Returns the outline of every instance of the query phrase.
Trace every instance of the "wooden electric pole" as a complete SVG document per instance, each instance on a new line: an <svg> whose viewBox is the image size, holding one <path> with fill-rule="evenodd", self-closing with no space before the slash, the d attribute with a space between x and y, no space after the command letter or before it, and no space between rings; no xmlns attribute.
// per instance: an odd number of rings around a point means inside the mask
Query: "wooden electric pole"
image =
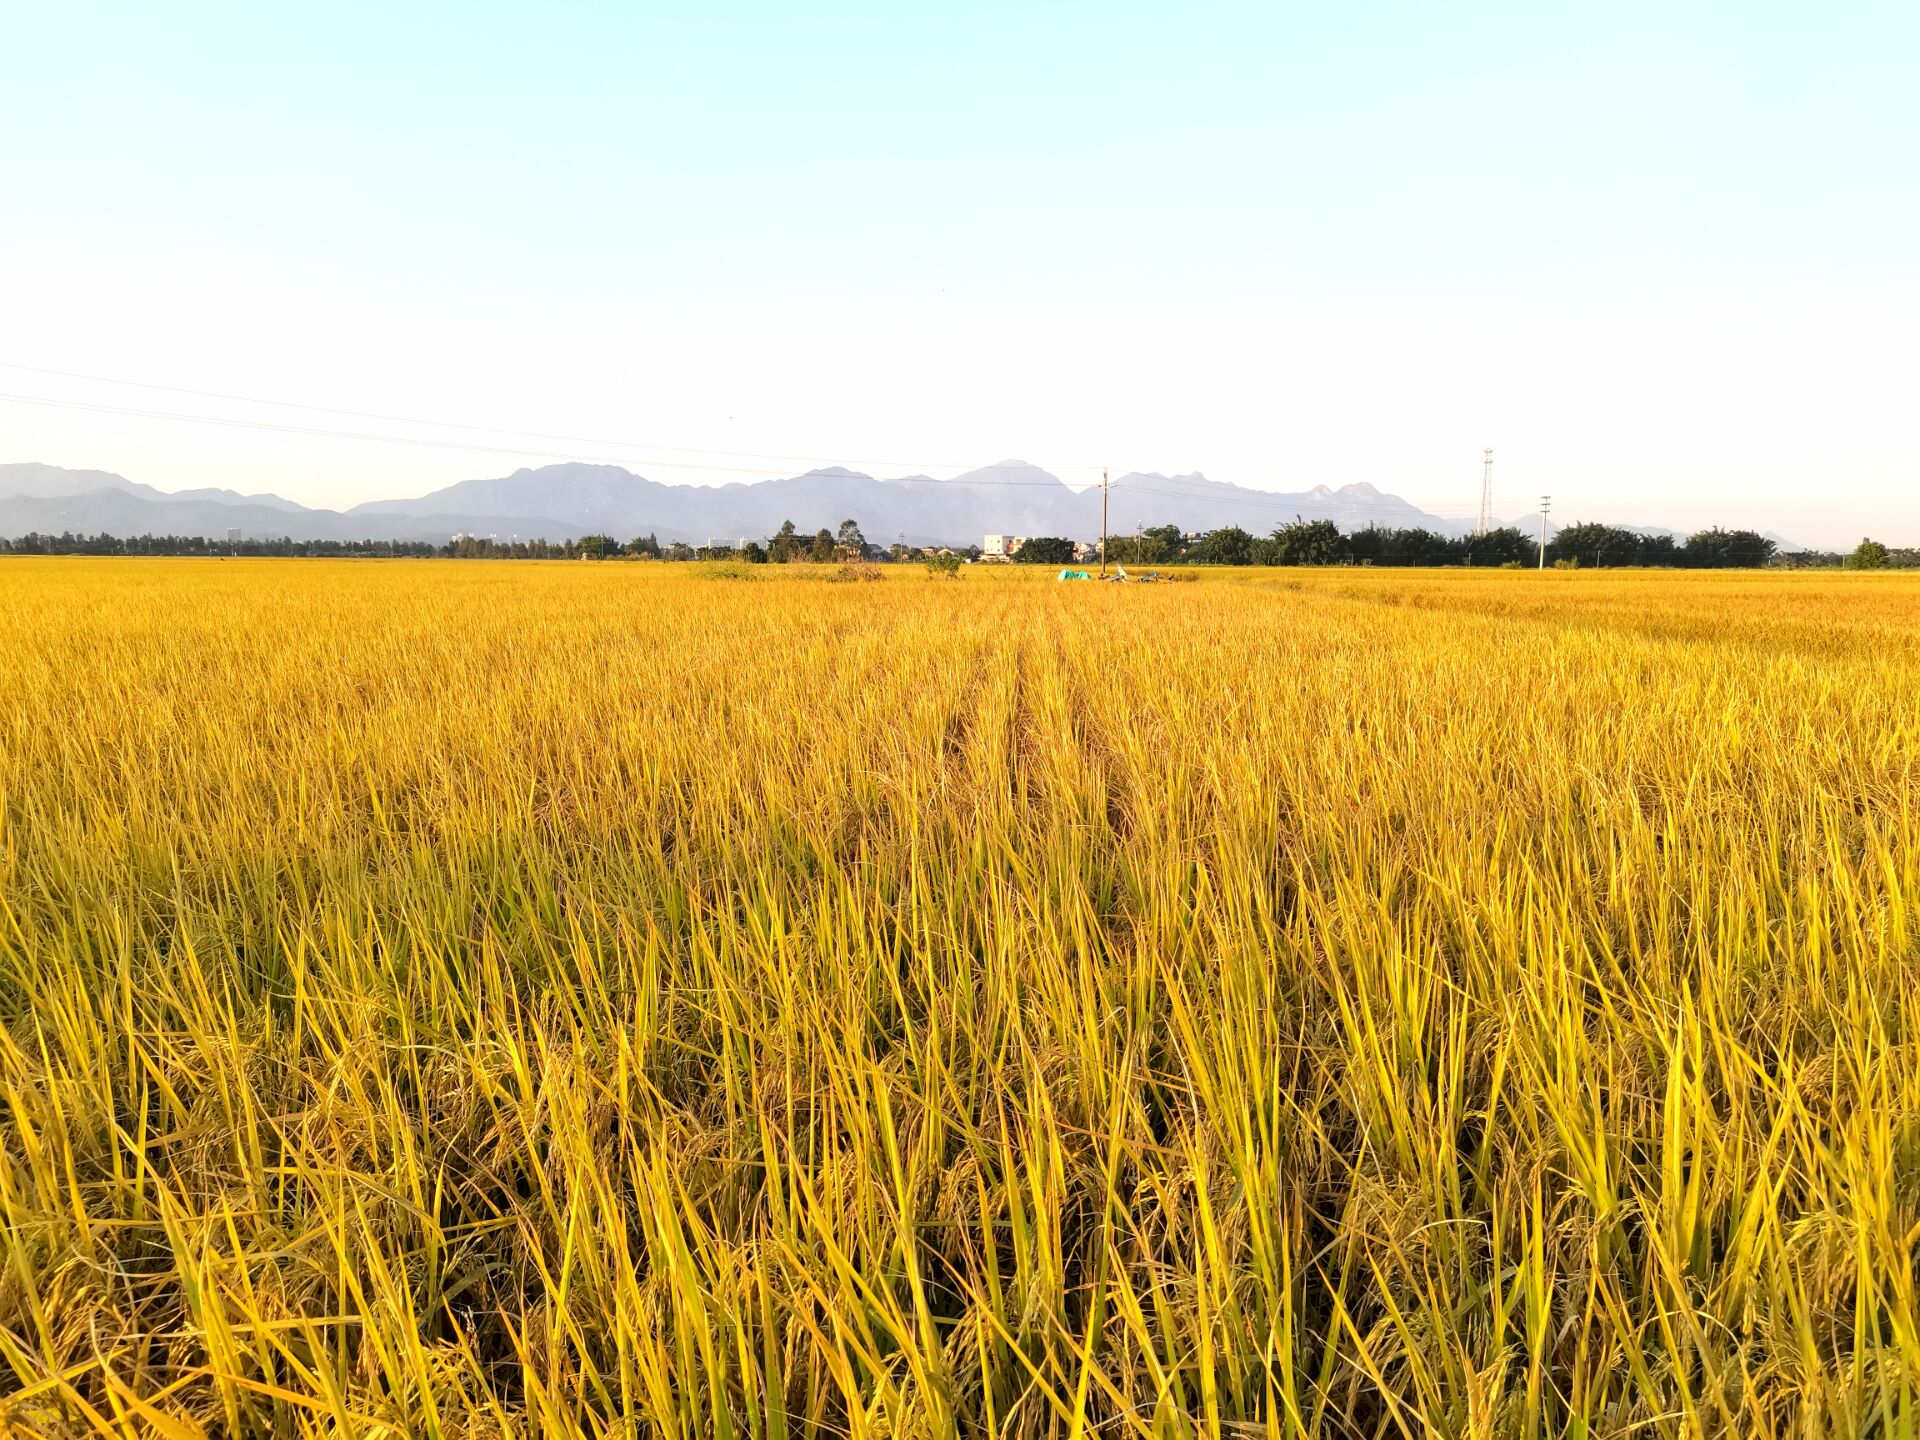
<svg viewBox="0 0 1920 1440"><path fill-rule="evenodd" d="M1108 492L1109 488L1108 472L1103 469L1102 480L1102 525L1100 543L1100 566L1099 573L1101 578L1105 578L1107 559L1108 508Z"/></svg>

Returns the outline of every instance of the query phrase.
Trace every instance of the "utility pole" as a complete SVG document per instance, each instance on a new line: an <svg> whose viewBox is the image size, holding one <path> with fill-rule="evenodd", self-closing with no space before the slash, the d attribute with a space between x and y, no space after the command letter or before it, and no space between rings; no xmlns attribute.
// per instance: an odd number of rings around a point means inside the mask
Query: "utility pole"
<svg viewBox="0 0 1920 1440"><path fill-rule="evenodd" d="M1105 578L1107 559L1108 506L1108 493L1110 486L1107 470L1103 469L1101 486L1102 494L1102 526L1101 530L1099 572L1101 578Z"/></svg>
<svg viewBox="0 0 1920 1440"><path fill-rule="evenodd" d="M1550 495L1541 495L1541 521L1538 568L1544 571L1544 552L1547 535L1547 528L1551 499Z"/></svg>
<svg viewBox="0 0 1920 1440"><path fill-rule="evenodd" d="M1491 447L1484 449L1483 474L1483 484L1478 524L1476 535L1485 536L1491 528L1492 516L1492 481L1493 451Z"/></svg>

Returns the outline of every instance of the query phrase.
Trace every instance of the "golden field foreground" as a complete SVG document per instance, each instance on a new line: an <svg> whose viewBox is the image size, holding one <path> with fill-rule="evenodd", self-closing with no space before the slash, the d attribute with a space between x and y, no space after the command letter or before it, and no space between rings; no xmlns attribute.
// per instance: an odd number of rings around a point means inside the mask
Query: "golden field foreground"
<svg viewBox="0 0 1920 1440"><path fill-rule="evenodd" d="M1256 571L1132 589L977 569L955 584L901 566L875 585L804 573L620 563L17 560L0 569L0 1430L18 1434L840 1436L1912 1435L1920 1419L1920 580L1900 576Z"/></svg>

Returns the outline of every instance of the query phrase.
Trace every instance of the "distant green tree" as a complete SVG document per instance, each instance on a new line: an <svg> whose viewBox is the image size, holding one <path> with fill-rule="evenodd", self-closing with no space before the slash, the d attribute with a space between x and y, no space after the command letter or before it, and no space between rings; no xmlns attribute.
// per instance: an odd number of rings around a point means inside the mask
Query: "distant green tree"
<svg viewBox="0 0 1920 1440"><path fill-rule="evenodd" d="M1283 565L1323 565L1337 563L1343 547L1343 538L1333 521L1324 519L1308 522L1296 517L1296 521L1273 531L1272 563Z"/></svg>
<svg viewBox="0 0 1920 1440"><path fill-rule="evenodd" d="M1537 559L1537 537L1530 537L1517 528L1509 526L1494 529L1466 540L1463 545L1463 562L1474 566L1491 567L1532 562Z"/></svg>
<svg viewBox="0 0 1920 1440"><path fill-rule="evenodd" d="M800 538L792 521L785 520L768 545L769 560L773 563L790 563L803 557L804 543Z"/></svg>
<svg viewBox="0 0 1920 1440"><path fill-rule="evenodd" d="M740 558L750 564L764 564L769 562L768 550L757 541L749 540L740 547Z"/></svg>
<svg viewBox="0 0 1920 1440"><path fill-rule="evenodd" d="M583 558L599 559L620 553L620 545L613 537L605 535L584 535L578 541L578 551Z"/></svg>
<svg viewBox="0 0 1920 1440"><path fill-rule="evenodd" d="M680 541L674 541L667 547L665 558L672 561L689 561L695 558L696 552L690 545Z"/></svg>
<svg viewBox="0 0 1920 1440"><path fill-rule="evenodd" d="M1074 559L1074 545L1072 540L1060 537L1033 537L1027 539L1014 557L1015 563L1038 565L1069 565Z"/></svg>
<svg viewBox="0 0 1920 1440"><path fill-rule="evenodd" d="M1681 565L1681 544L1674 535L1643 535L1637 553L1636 563L1644 566L1673 567Z"/></svg>
<svg viewBox="0 0 1920 1440"><path fill-rule="evenodd" d="M653 533L630 541L625 548L627 554L634 557L659 559L662 553L659 543Z"/></svg>
<svg viewBox="0 0 1920 1440"><path fill-rule="evenodd" d="M867 543L858 525L852 518L842 520L835 537L836 546L839 550L850 552L854 558L865 557L867 550Z"/></svg>
<svg viewBox="0 0 1920 1440"><path fill-rule="evenodd" d="M937 554L926 558L925 563L930 576L936 578L942 577L956 579L961 577L963 562L959 555L947 554L943 555Z"/></svg>
<svg viewBox="0 0 1920 1440"><path fill-rule="evenodd" d="M1149 527L1132 536L1110 536L1108 542L1108 558L1110 562L1126 565L1154 565L1170 563L1180 558L1184 545L1184 538L1178 526L1168 525Z"/></svg>
<svg viewBox="0 0 1920 1440"><path fill-rule="evenodd" d="M1140 538L1153 546L1156 552L1144 558L1142 564L1170 563L1181 559L1185 548L1185 536L1177 525L1165 524L1146 527L1140 532Z"/></svg>
<svg viewBox="0 0 1920 1440"><path fill-rule="evenodd" d="M1253 563L1253 538L1247 531L1236 526L1225 526L1206 533L1192 547L1187 557L1199 564L1240 566Z"/></svg>
<svg viewBox="0 0 1920 1440"><path fill-rule="evenodd" d="M1757 568L1765 565L1772 557L1777 547L1774 542L1751 530L1723 530L1716 527L1690 536L1682 553L1682 563L1695 568Z"/></svg>
<svg viewBox="0 0 1920 1440"><path fill-rule="evenodd" d="M1890 552L1886 546L1869 538L1865 538L1843 561L1845 568L1852 570L1877 570L1889 568L1891 561Z"/></svg>
<svg viewBox="0 0 1920 1440"><path fill-rule="evenodd" d="M1396 566L1440 566L1463 563L1466 552L1465 542L1418 527L1388 528L1369 526L1348 536L1348 549L1354 563L1365 565Z"/></svg>
<svg viewBox="0 0 1920 1440"><path fill-rule="evenodd" d="M1619 527L1584 521L1564 527L1547 544L1547 558L1552 564L1564 559L1577 560L1581 565L1608 567L1638 564L1644 538L1636 532Z"/></svg>
<svg viewBox="0 0 1920 1440"><path fill-rule="evenodd" d="M828 563L835 559L835 543L833 533L823 527L814 536L809 547L806 557L816 563Z"/></svg>

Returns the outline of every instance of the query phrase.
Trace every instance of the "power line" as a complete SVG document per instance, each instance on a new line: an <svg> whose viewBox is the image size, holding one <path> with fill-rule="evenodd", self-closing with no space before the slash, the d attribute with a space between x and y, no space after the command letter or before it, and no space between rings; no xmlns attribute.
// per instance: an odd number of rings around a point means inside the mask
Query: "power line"
<svg viewBox="0 0 1920 1440"><path fill-rule="evenodd" d="M858 458L851 460L794 453L771 453L699 448L631 440L534 431L341 408L70 371L0 360L0 368L75 380L315 413L434 428L599 446L631 451L666 451L676 453L817 464L845 463L914 469L968 469L967 465L945 462ZM681 468L732 469L744 473L759 473L757 467L700 466L663 459L660 463ZM1090 472L1101 467L1093 465L1065 465L1061 469Z"/></svg>
<svg viewBox="0 0 1920 1440"><path fill-rule="evenodd" d="M636 464L677 469L766 476L765 466L725 466L637 456L613 457L391 435L266 421L203 415L11 393L0 393L2 402L284 433L405 445L417 447L613 465ZM1063 482L974 479L958 478L944 480L917 474L889 479L883 483L921 483L937 485L1023 486L1052 489Z"/></svg>
<svg viewBox="0 0 1920 1440"><path fill-rule="evenodd" d="M764 466L715 464L634 453L613 456L388 434L262 419L248 419L0 391L0 402L269 432L538 459L769 477ZM607 446L617 451L666 450L683 454L728 455L762 460L832 463L828 457L706 450L509 429L313 405L0 361L0 368L106 384L400 424ZM1215 483L1158 475L1161 484L1182 487L1177 490L1110 480L1106 485L1140 494L1299 513L1300 499L1217 493ZM998 488L1057 488L1065 482L913 475L887 478L884 483L950 485ZM1397 506L1344 498L1339 503L1350 512L1400 520L1410 518ZM867 460L856 463L932 469L962 469L950 463ZM1466 516L1442 511L1424 511L1430 518L1458 520ZM1068 470L1100 468L1089 466L1065 466Z"/></svg>
<svg viewBox="0 0 1920 1440"><path fill-rule="evenodd" d="M1184 501L1192 500L1278 510L1298 513L1302 507L1299 499L1257 499L1243 496L1174 491L1116 481L1113 488L1135 494L1153 494ZM1376 503L1347 501L1342 503L1348 509L1359 513L1406 518L1405 511L1392 506ZM1430 518L1443 519L1466 519L1464 515L1438 511L1419 511ZM1420 509L1409 502L1403 502L1413 509Z"/></svg>
<svg viewBox="0 0 1920 1440"><path fill-rule="evenodd" d="M1118 487L1140 493L1173 494L1178 498L1194 498L1232 504L1261 504L1283 509L1300 507L1300 497L1249 500L1243 495L1223 495L1217 492L1225 486L1218 482L1190 480L1183 476L1151 476L1161 485L1185 486L1189 488L1178 493L1128 482L1129 476L1113 483ZM1381 501L1357 500L1340 492L1327 491L1325 498L1335 499L1346 508L1383 514L1402 513L1384 502L1388 497L1381 497ZM1466 520L1468 516L1463 512L1423 510L1424 514L1437 518ZM1405 505L1413 506L1411 501L1402 501Z"/></svg>

